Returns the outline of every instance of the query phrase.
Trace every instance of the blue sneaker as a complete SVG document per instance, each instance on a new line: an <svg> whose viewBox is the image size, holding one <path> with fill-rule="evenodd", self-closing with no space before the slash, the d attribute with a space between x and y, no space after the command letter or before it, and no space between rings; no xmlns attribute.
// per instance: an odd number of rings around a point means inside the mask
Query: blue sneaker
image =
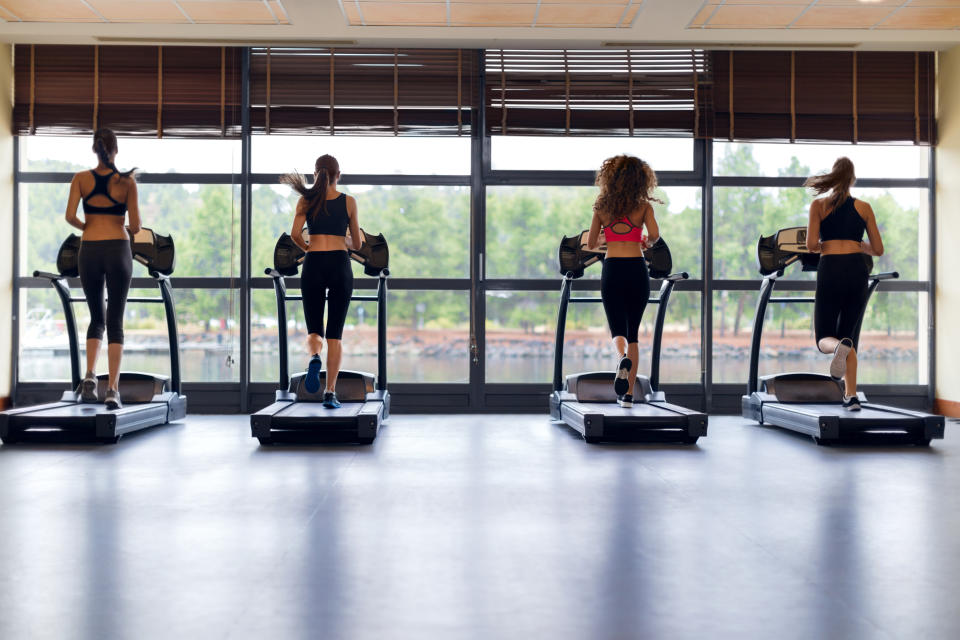
<svg viewBox="0 0 960 640"><path fill-rule="evenodd" d="M307 368L304 384L306 391L312 394L317 393L320 389L320 374L322 367L322 362L319 354L315 354L311 358Z"/></svg>
<svg viewBox="0 0 960 640"><path fill-rule="evenodd" d="M332 409L336 409L341 408L341 404L337 398L336 393L331 391L325 391L322 403L325 408Z"/></svg>

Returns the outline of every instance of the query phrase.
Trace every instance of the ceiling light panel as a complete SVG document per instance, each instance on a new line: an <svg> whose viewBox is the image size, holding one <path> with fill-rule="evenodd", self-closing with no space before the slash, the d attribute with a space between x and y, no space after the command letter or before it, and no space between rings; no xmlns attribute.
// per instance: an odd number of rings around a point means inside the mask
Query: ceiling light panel
<svg viewBox="0 0 960 640"><path fill-rule="evenodd" d="M586 28L614 28L631 26L644 0L598 0L587 2L580 0L339 0L344 20L351 26L481 27Z"/></svg>
<svg viewBox="0 0 960 640"><path fill-rule="evenodd" d="M689 22L688 28L721 29L899 29L905 30L934 29L960 29L960 0L705 0Z"/></svg>
<svg viewBox="0 0 960 640"><path fill-rule="evenodd" d="M0 0L0 17L10 21L61 23L76 22L154 23L173 24L193 22L207 24L252 24L257 25L290 24L282 0L43 0Z"/></svg>

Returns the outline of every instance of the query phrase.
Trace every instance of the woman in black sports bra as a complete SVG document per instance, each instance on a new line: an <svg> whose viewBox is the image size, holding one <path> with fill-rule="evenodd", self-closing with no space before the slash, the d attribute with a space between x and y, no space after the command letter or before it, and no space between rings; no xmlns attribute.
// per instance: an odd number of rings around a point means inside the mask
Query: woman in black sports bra
<svg viewBox="0 0 960 640"><path fill-rule="evenodd" d="M818 196L827 195L811 202L806 242L808 250L821 254L818 267L814 319L817 347L821 352L833 354L829 375L838 380L843 378L845 383L843 407L852 411L861 410L857 395L857 341L854 335L866 303L869 272L862 254L881 256L885 250L873 210L869 204L849 195L855 179L854 165L846 156L837 159L830 172L809 178L804 184ZM865 231L869 241L862 240Z"/></svg>
<svg viewBox="0 0 960 640"><path fill-rule="evenodd" d="M90 314L86 345L86 373L77 391L83 402L98 402L96 364L105 328L108 339L108 383L104 401L108 408L117 409L122 406L118 388L118 379L123 349L123 316L132 274L132 259L129 233L136 234L141 228L136 185L132 171L119 172L114 163L118 148L116 135L109 129L101 128L94 133L93 149L99 161L95 169L77 173L72 180L65 216L68 223L83 232L79 258L79 273ZM83 220L78 219L77 208L82 199L84 213ZM104 285L107 291L107 299L104 303ZM130 226L124 226L128 215Z"/></svg>
<svg viewBox="0 0 960 640"><path fill-rule="evenodd" d="M337 379L342 359L342 334L353 289L353 277L347 249L359 249L362 243L356 199L336 190L340 175L339 164L333 156L323 155L316 160L313 186L307 187L300 173L292 173L282 177L281 182L289 185L302 196L298 201L291 234L294 242L307 252L301 272L301 289L304 314L308 330L307 344L310 357L304 382L306 390L311 393L317 393L320 387L321 357L325 337L328 350L328 362L323 404L327 408L341 407L335 392ZM303 242L302 235L304 225L309 229L309 243ZM324 308L329 299L329 314L324 328Z"/></svg>

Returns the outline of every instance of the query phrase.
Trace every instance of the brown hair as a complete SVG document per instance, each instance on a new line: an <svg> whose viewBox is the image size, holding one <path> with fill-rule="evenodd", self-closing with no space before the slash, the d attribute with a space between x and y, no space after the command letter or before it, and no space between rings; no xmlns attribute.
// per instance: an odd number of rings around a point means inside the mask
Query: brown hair
<svg viewBox="0 0 960 640"><path fill-rule="evenodd" d="M110 128L100 128L94 132L92 149L103 164L124 178L129 177L136 171L136 167L126 172L120 172L111 160L109 155L118 153L118 143L116 135Z"/></svg>
<svg viewBox="0 0 960 640"><path fill-rule="evenodd" d="M604 226L609 226L617 219L628 215L636 209L640 203L651 202L663 202L652 195L657 185L657 177L650 165L637 157L626 155L618 155L605 160L597 174L595 184L601 188L593 208Z"/></svg>
<svg viewBox="0 0 960 640"><path fill-rule="evenodd" d="M332 155L326 154L317 158L315 165L315 180L312 186L307 187L302 175L298 173L290 173L280 177L280 182L288 185L309 202L308 217L312 219L321 209L327 215L326 194L328 187L339 175L340 171L338 161ZM315 202L319 199L319 204Z"/></svg>
<svg viewBox="0 0 960 640"><path fill-rule="evenodd" d="M828 200L828 213L832 212L849 197L850 190L856 179L853 162L847 157L839 157L834 163L830 172L810 177L805 181L803 186L811 189L817 197L829 192L832 194Z"/></svg>

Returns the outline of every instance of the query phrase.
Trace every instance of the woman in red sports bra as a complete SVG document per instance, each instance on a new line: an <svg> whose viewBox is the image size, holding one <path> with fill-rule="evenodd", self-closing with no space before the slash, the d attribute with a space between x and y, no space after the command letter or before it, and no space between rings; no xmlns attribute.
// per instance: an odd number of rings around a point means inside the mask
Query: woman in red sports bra
<svg viewBox="0 0 960 640"><path fill-rule="evenodd" d="M659 239L659 230L651 202L662 202L653 196L657 183L656 175L650 165L638 158L626 154L606 159L597 175L596 183L600 188L600 193L595 202L593 216L588 236L588 245L592 250L599 246L599 236L602 228L607 247L601 278L601 295L606 316L618 357L618 361L614 387L621 407L632 407L634 383L636 379L639 355L638 344L638 330L650 293L649 274L643 252ZM642 234L645 226L647 235Z"/></svg>

